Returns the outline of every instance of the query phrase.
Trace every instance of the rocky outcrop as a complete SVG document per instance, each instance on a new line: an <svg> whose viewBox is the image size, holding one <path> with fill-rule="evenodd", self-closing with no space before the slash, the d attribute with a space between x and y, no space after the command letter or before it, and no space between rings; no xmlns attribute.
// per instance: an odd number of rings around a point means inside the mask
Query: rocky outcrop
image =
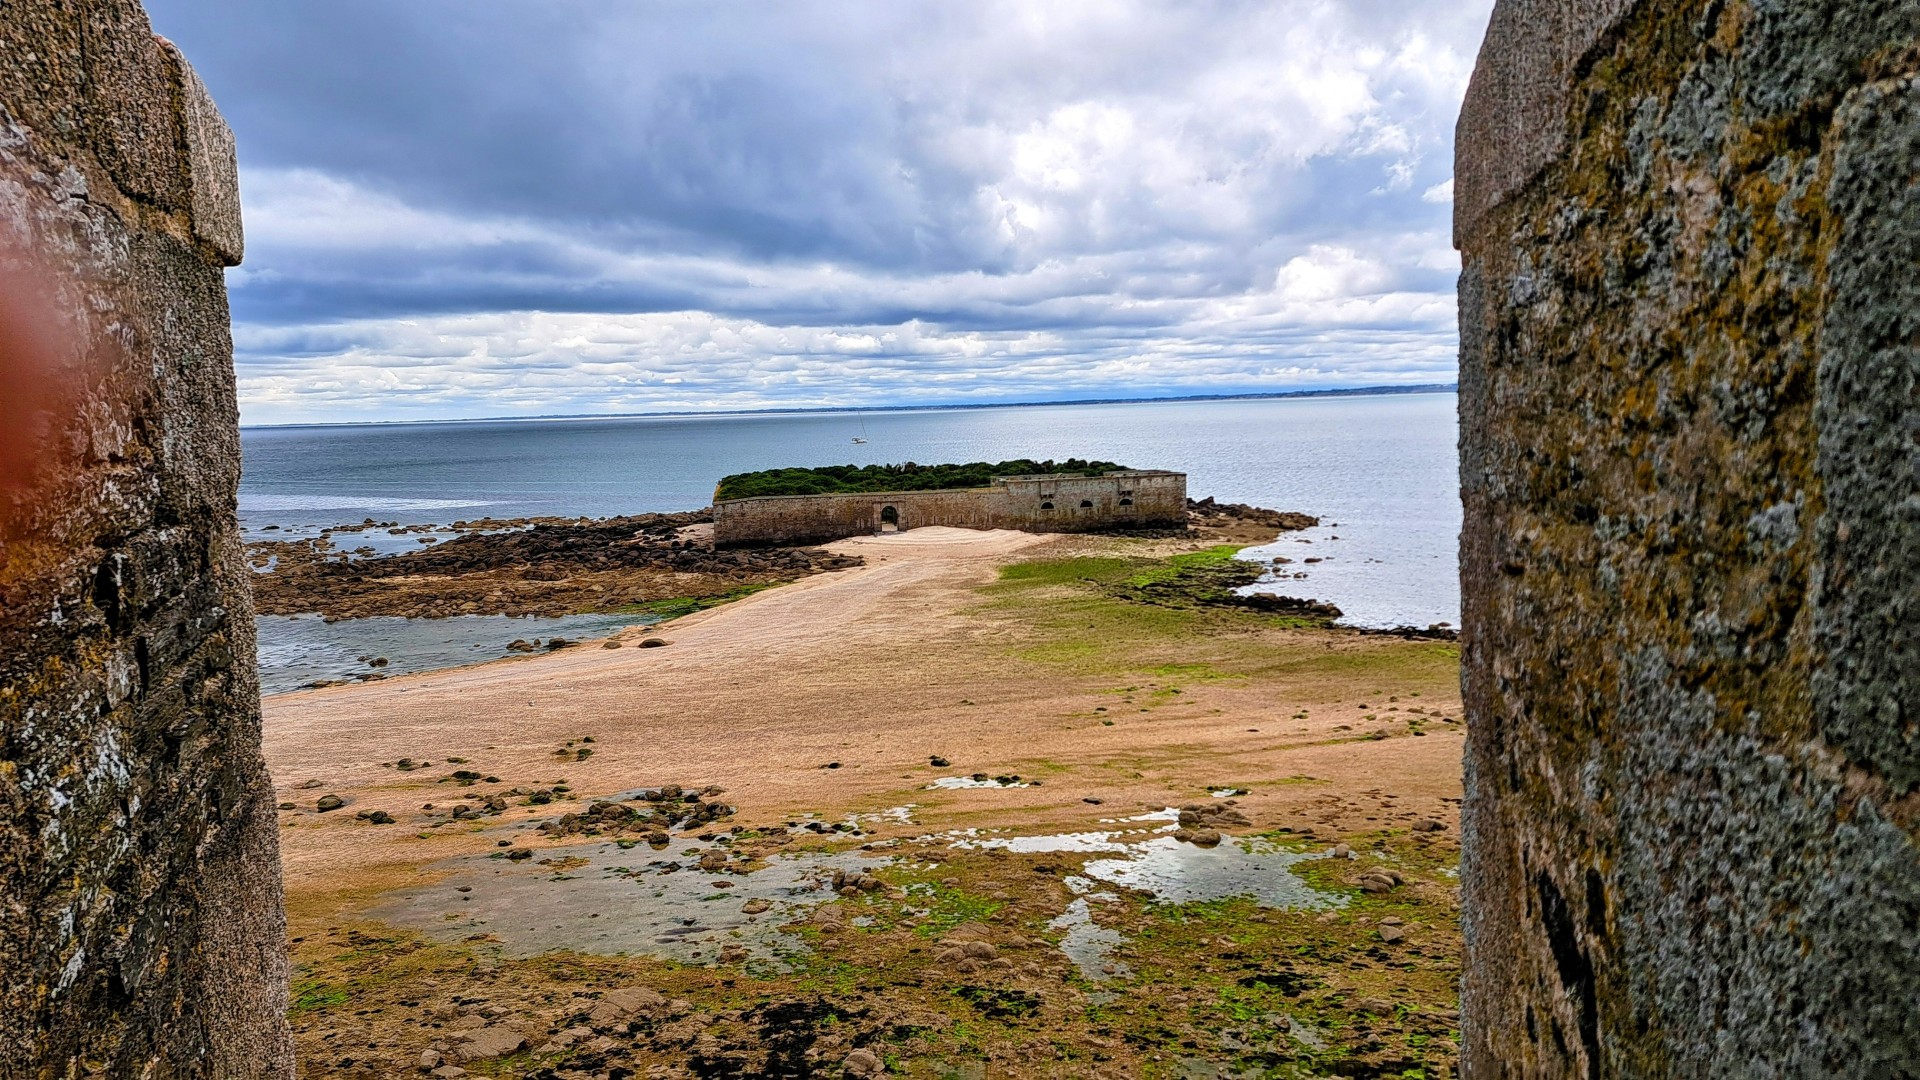
<svg viewBox="0 0 1920 1080"><path fill-rule="evenodd" d="M253 629L235 517L239 446L223 267L239 262L241 237L232 137L193 71L131 0L21 0L0 11L0 269L9 301L0 312L8 453L0 470L0 1077L291 1077L293 1061L285 1025L287 960L273 805L260 754Z"/></svg>
<svg viewBox="0 0 1920 1080"><path fill-rule="evenodd" d="M1463 680L1470 725L1463 824L1463 1072L1480 1076L1905 1076L1920 1062L1920 570L1920 171L1920 4L1863 0L1697 3L1500 0L1459 126L1455 239L1465 255L1460 288Z"/></svg>

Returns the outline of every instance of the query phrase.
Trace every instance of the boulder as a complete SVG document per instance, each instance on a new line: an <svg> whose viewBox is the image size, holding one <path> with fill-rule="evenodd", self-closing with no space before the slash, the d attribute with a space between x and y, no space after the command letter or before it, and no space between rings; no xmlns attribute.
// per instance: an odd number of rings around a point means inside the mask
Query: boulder
<svg viewBox="0 0 1920 1080"><path fill-rule="evenodd" d="M466 1063L496 1058L519 1051L528 1044L525 1036L512 1028L502 1025L490 1025L465 1032L450 1047L446 1057L456 1063Z"/></svg>

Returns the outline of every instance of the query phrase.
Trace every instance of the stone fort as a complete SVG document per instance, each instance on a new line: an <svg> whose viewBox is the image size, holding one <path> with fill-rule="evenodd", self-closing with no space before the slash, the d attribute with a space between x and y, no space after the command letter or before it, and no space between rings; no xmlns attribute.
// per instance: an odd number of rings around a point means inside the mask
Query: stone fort
<svg viewBox="0 0 1920 1080"><path fill-rule="evenodd" d="M1011 529L1038 532L1077 532L1142 528L1184 528L1187 511L1186 475L1162 470L1128 470L1093 476L1058 474L994 477L985 488L867 493L761 496L715 501L714 533L717 546L739 546L820 543L849 537L937 525L977 529Z"/></svg>

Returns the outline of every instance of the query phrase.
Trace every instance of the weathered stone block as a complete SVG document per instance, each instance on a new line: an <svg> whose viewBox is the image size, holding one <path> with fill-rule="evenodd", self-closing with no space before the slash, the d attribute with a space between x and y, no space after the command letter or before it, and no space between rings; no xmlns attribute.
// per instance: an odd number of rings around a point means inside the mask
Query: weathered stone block
<svg viewBox="0 0 1920 1080"><path fill-rule="evenodd" d="M1455 230L1457 244L1487 210L1521 187L1565 149L1574 73L1586 55L1626 13L1637 0L1507 0L1495 6L1456 127Z"/></svg>
<svg viewBox="0 0 1920 1080"><path fill-rule="evenodd" d="M1501 2L1463 120L1459 181L1463 676L1470 725L1463 813L1463 1072L1470 1076L1909 1076L1920 1057L1920 691L1920 290L1910 269L1920 260L1920 4L1851 0L1571 6L1557 45L1530 20L1546 4ZM1488 104L1532 88L1539 96L1495 115Z"/></svg>
<svg viewBox="0 0 1920 1080"><path fill-rule="evenodd" d="M0 475L0 1077L292 1077L286 1018L287 957L272 795L259 749L259 704L249 590L234 514L239 450L222 265L239 254L230 156L209 191L228 200L209 215L189 192L187 101L178 74L131 0L65 4L24 0L0 13L0 283L36 294L32 304L0 303L7 346L32 340L30 367L9 353L0 398L6 422L32 431L31 454Z"/></svg>
<svg viewBox="0 0 1920 1080"><path fill-rule="evenodd" d="M235 142L231 129L216 107L203 82L178 49L162 38L157 43L172 59L178 88L180 116L190 187L190 205L194 235L211 246L225 265L239 265L244 257L244 244Z"/></svg>

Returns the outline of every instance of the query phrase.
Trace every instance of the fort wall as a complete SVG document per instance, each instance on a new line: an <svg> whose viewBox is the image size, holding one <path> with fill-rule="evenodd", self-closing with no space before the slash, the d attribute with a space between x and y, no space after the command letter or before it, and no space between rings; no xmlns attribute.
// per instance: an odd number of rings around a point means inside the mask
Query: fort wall
<svg viewBox="0 0 1920 1080"><path fill-rule="evenodd" d="M1144 470L1109 473L1099 477L1055 476L995 477L990 487L960 490L753 497L715 503L715 542L722 546L818 543L881 532L889 525L903 530L932 525L979 529L1014 529L1036 532L1080 532L1106 529L1184 527L1186 520L1186 479L1183 473Z"/></svg>
<svg viewBox="0 0 1920 1080"><path fill-rule="evenodd" d="M0 14L0 395L0 637L0 1077L292 1077L286 1019L288 971L274 805L260 751L254 628L235 515L240 456L224 268L240 261L242 242L233 139L199 79L132 0L19 0Z"/></svg>
<svg viewBox="0 0 1920 1080"><path fill-rule="evenodd" d="M1693 2L1499 0L1459 125L1455 233L1465 264L1460 284L1463 687L1470 722L1463 815L1463 1072L1469 1076L1903 1076L1920 1060L1920 553L1920 4L1855 0Z"/></svg>

